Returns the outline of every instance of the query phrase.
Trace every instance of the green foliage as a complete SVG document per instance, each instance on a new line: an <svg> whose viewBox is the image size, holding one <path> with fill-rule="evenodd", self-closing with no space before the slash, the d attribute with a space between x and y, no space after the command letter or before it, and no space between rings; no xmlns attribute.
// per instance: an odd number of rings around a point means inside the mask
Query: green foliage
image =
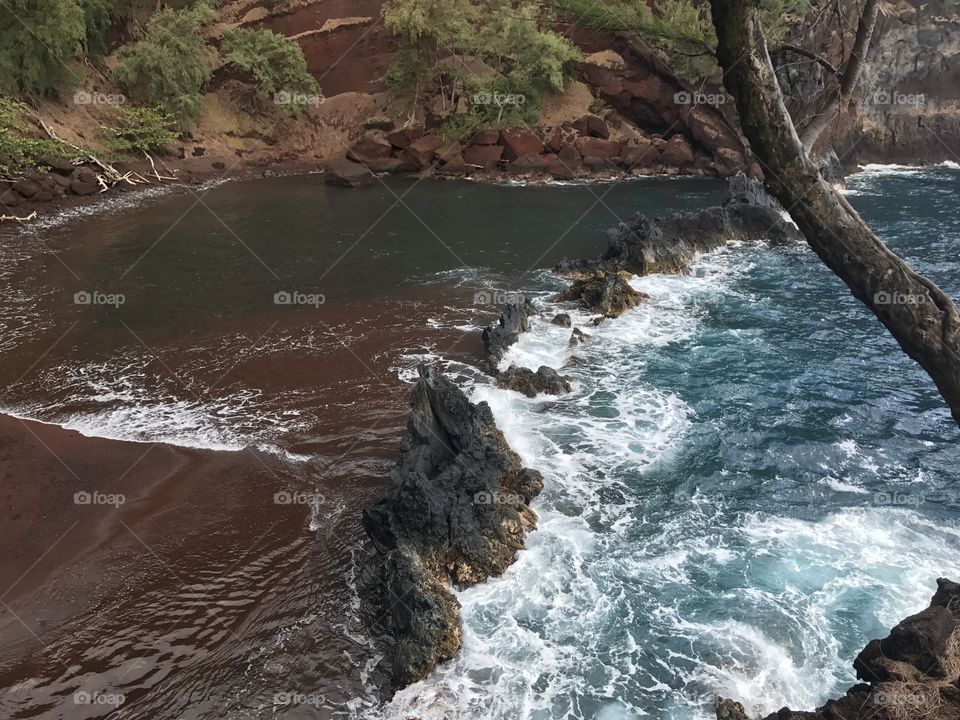
<svg viewBox="0 0 960 720"><path fill-rule="evenodd" d="M119 108L120 116L119 127L102 127L101 131L105 138L105 143L110 150L122 154L134 153L138 154L159 148L176 140L178 136L175 131L177 123L175 118L157 108L139 107L125 107Z"/></svg>
<svg viewBox="0 0 960 720"><path fill-rule="evenodd" d="M180 130L191 126L199 116L203 102L202 89L211 77L211 52L202 34L203 27L213 20L214 13L206 3L200 2L191 8L179 10L163 9L152 16L141 39L121 50L114 77L130 97L146 105L155 106L174 117Z"/></svg>
<svg viewBox="0 0 960 720"><path fill-rule="evenodd" d="M304 55L298 43L268 30L232 29L224 32L221 53L225 59L252 75L260 94L270 97L281 91L310 95L318 95L320 90L316 81L309 73Z"/></svg>
<svg viewBox="0 0 960 720"><path fill-rule="evenodd" d="M112 25L122 18L126 18L138 5L142 4L142 0L79 0L79 4L83 11L85 20L85 43L86 51L89 56L98 57L106 53L105 35Z"/></svg>
<svg viewBox="0 0 960 720"><path fill-rule="evenodd" d="M474 51L480 53L504 75L506 88L512 93L525 95L529 104L537 104L544 95L562 91L567 77L572 71L573 63L581 57L579 50L568 40L549 29L554 19L538 3L528 2L512 3L502 0L493 4L492 12L484 21L473 45Z"/></svg>
<svg viewBox="0 0 960 720"><path fill-rule="evenodd" d="M389 87L402 98L414 102L428 86L438 85L445 94L450 91L452 104L457 94L467 101L444 124L443 131L446 136L463 136L478 128L517 125L535 121L543 97L562 90L580 53L572 43L552 31L553 17L545 5L533 0L389 0L384 9L385 24L401 41L401 46L386 78ZM437 62L450 57L454 62Z"/></svg>
<svg viewBox="0 0 960 720"><path fill-rule="evenodd" d="M0 92L10 95L27 94L49 94L71 81L75 83L80 77L70 64L81 53L85 36L84 15L76 0L3 0L0 4L0 64Z"/></svg>
<svg viewBox="0 0 960 720"><path fill-rule="evenodd" d="M399 36L407 43L435 53L441 49L455 51L457 47L462 47L470 44L470 37L481 18L480 6L471 0L389 0L384 6L383 13L385 24L390 31Z"/></svg>
<svg viewBox="0 0 960 720"><path fill-rule="evenodd" d="M61 144L55 141L46 139L37 139L31 136L31 127L23 120L28 108L22 103L2 97L0 97L0 176L9 178L16 177L33 166L37 157L46 154L56 155L61 153L63 148Z"/></svg>
<svg viewBox="0 0 960 720"><path fill-rule="evenodd" d="M647 0L556 0L555 4L564 18L582 25L610 32L628 32L639 36L660 52L677 74L690 80L700 80L716 76L720 70L715 58L716 38L708 4L690 0L661 0L654 4L655 10L648 5ZM810 0L761 0L761 19L769 42L773 44L781 42L790 23L803 17L810 8Z"/></svg>

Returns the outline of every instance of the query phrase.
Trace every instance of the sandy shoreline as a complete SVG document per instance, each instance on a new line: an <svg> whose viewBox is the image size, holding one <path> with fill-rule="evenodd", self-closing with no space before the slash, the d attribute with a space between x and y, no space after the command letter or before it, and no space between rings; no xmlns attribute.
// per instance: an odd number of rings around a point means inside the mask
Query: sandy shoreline
<svg viewBox="0 0 960 720"><path fill-rule="evenodd" d="M168 570L171 582L176 583L177 561L169 551L171 540L181 549L196 541L205 524L198 516L227 518L243 507L233 502L246 492L259 492L266 502L279 485L278 467L268 467L271 459L254 459L254 450L223 452L87 437L59 426L0 415L0 469L4 491L0 528L0 544L8 549L0 559L0 585L5 612L0 624L4 650L0 662L38 643L46 644L69 621L96 606L148 565L154 565L154 572ZM227 478L252 478L250 491Z"/></svg>

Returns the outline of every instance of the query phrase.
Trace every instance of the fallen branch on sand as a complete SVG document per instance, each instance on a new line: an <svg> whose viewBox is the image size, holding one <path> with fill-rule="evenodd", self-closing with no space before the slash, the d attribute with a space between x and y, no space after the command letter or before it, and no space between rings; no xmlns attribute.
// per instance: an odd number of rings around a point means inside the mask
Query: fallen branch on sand
<svg viewBox="0 0 960 720"><path fill-rule="evenodd" d="M37 212L33 211L30 215L24 217L20 217L12 215L4 215L0 216L0 222L7 222L9 221L21 223L26 222L33 220L37 217Z"/></svg>

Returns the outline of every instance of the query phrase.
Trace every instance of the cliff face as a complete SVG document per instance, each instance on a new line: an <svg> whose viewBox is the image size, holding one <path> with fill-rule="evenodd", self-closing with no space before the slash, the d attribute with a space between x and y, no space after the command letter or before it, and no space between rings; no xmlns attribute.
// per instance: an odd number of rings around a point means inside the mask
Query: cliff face
<svg viewBox="0 0 960 720"><path fill-rule="evenodd" d="M544 147L519 164L508 143L498 159L475 150L466 160L466 171L542 174L565 178L608 172L638 174L657 172L730 176L741 170L756 176L759 172L739 131L735 108L720 88L693 88L675 75L644 43L580 28L561 26L587 56L579 69L581 84L571 89L568 105L580 104L580 114L557 117L547 108L536 131ZM862 102L841 116L826 133L821 147L834 147L846 165L869 162L935 162L958 159L960 152L960 20L950 0L914 1L884 5L861 84ZM380 20L382 1L297 0L280 5L278 11L253 23L298 39L328 98L341 93L360 93L375 97L369 109L403 119L384 92L382 78L398 46ZM811 101L828 81L826 69L788 52L774 51L774 60L792 112L800 120L815 111ZM853 40L838 36L835 19L824 16L788 40L815 50L840 68ZM617 150L580 147L576 141L595 134L576 127L576 121L587 114L580 95L585 90L608 109L598 112L620 144ZM364 134L361 118L354 118L353 128L346 118L339 138L338 155ZM857 3L843 2L847 26L855 27ZM407 162L387 164L399 172L423 170ZM447 174L461 174L458 158ZM558 152L566 145L572 145L564 157Z"/></svg>
<svg viewBox="0 0 960 720"><path fill-rule="evenodd" d="M960 162L960 18L948 2L937 0L929 3L917 3L881 17L862 83L866 96L860 108L863 134L857 149L858 156L865 161L906 162L951 160Z"/></svg>
<svg viewBox="0 0 960 720"><path fill-rule="evenodd" d="M914 1L883 4L859 86L861 100L831 124L818 145L818 149L834 148L845 165L873 162L921 163L925 162L960 161L960 18L949 0ZM802 123L818 110L816 98L831 76L823 66L788 50L774 49L772 55L791 115ZM849 54L852 39L842 39L836 32L836 17L825 16L787 40L816 52L840 69ZM855 27L858 5L845 1L842 8L848 23Z"/></svg>

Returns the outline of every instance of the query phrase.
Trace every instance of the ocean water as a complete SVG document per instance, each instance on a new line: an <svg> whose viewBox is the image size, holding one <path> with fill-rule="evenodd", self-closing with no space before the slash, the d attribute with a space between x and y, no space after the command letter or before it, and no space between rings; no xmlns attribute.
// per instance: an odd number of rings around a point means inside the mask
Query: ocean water
<svg viewBox="0 0 960 720"><path fill-rule="evenodd" d="M216 482L216 507L199 507L210 526L165 512L140 518L139 537L176 537L184 551L155 547L173 571L143 580L107 552L101 569L118 583L107 612L76 618L63 627L35 626L45 643L24 649L0 641L0 716L172 720L315 718L364 720L703 719L716 693L738 698L753 711L813 707L853 682L852 659L865 643L928 602L938 575L959 577L957 430L930 382L806 247L743 245L702 256L687 276L636 279L651 301L595 328L582 313L549 300L565 283L547 270L562 257L596 256L605 246L604 230L638 210L654 215L717 204L723 185L702 179L646 179L604 186L512 187L392 180L358 191L328 187L309 177L222 184L197 207L191 195L171 192L104 214L22 229L0 241L0 375L3 412L75 429L88 436L155 442L220 451L255 446L270 453L271 468L253 458L242 477L193 478L194 485ZM403 438L416 365L441 363L475 400L488 401L510 444L547 478L536 504L540 525L505 576L461 593L465 643L459 657L390 699L383 659L359 617L360 510L379 494ZM888 243L955 296L960 296L959 168L877 167L852 178L849 199ZM570 395L533 400L495 388L477 367L480 329L500 312L491 299L522 290L545 311L503 361L557 367L574 381ZM129 698L120 710L68 702L91 679ZM312 493L323 500L296 513L274 506L275 490ZM586 346L568 348L569 331L547 322L561 308L591 337ZM274 303L277 291L324 294L322 306L293 307ZM124 294L119 307L74 303L76 292ZM68 567L47 593L68 598L75 590ZM200 607L215 606L228 633L211 633ZM189 643L167 617L193 617ZM45 609L26 598L22 616L41 617Z"/></svg>
<svg viewBox="0 0 960 720"><path fill-rule="evenodd" d="M700 258L689 276L636 278L632 284L652 297L640 307L595 328L583 312L549 302L550 277L540 276L523 289L536 293L543 313L502 362L559 368L574 381L574 392L558 398L527 399L458 368L474 400L488 402L508 441L528 465L545 472L545 491L533 504L541 522L506 575L457 594L463 606L464 646L459 656L364 717L556 720L708 719L715 695L737 698L753 713L813 708L855 682L851 661L870 638L883 636L903 617L926 607L939 576L957 577L960 566L958 431L926 376L806 247L760 246L727 247ZM851 179L850 198L881 237L956 297L960 294L959 172L954 168L914 169L872 167ZM568 349L570 330L549 324L552 313L563 310L591 337L586 345Z"/></svg>

